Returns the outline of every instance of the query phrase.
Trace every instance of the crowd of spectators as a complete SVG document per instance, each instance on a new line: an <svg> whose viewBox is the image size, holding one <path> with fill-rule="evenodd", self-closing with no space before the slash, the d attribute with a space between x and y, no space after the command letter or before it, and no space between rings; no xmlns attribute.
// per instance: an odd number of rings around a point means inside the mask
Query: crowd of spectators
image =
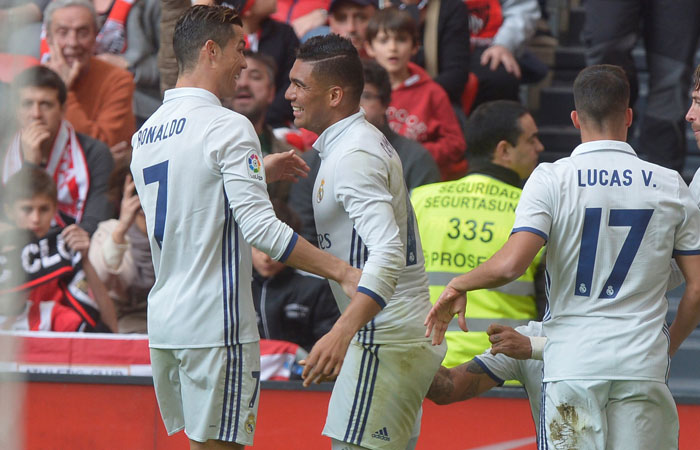
<svg viewBox="0 0 700 450"><path fill-rule="evenodd" d="M408 188L462 177L467 173L469 152L464 139L465 122L472 108L495 99L519 100L520 84L541 80L549 69L525 48L543 11L537 0L45 0L0 1L0 47L4 65L0 79L0 103L9 106L0 119L0 172L3 188L0 233L23 236L1 241L0 295L24 293L25 303L0 310L4 317L36 317L28 310L52 306L48 324L33 320L5 320L0 327L146 333L147 294L155 279L146 232L146 222L128 169L133 132L159 107L163 90L174 87L178 69L171 44L175 19L192 4L209 2L237 8L241 12L247 45L247 69L239 76L236 95L221 104L246 116L256 129L265 156L292 150L302 154L312 172L299 183L280 182L269 185L270 196L300 229L302 235L323 249L324 237L316 235L311 204L314 176L320 164L318 153L310 149L315 138L312 132L294 129L292 108L285 95L297 46L311 36L333 32L349 38L363 57L366 83L361 102L368 120L384 133L400 155ZM270 261L256 262L255 288L261 336L286 339L308 349L338 314L325 282L279 267L269 272ZM601 48L602 22L587 22L591 61L628 64L627 60ZM18 209L28 216L43 214L17 205L43 197L52 219L47 230L34 228L16 219ZM11 195L13 179L35 179L38 172L54 182L54 188ZM271 289L279 284L295 286L294 292L279 293ZM690 73L683 55L676 73ZM660 113L648 123L678 118ZM652 70L663 72L662 63L650 58ZM31 255L26 260L11 262L24 252ZM72 285L81 285L81 294L72 295ZM651 35L647 48L659 49ZM316 311L321 300L333 305ZM65 307L70 320L58 319ZM686 40L697 39L696 29Z"/></svg>

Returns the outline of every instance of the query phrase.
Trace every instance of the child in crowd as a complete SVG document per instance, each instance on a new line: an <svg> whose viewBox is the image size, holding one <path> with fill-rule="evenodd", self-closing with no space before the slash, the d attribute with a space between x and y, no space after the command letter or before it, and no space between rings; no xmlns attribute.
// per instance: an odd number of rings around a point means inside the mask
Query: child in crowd
<svg viewBox="0 0 700 450"><path fill-rule="evenodd" d="M16 330L72 331L110 332L116 330L117 324L114 306L86 256L89 248L90 238L86 231L74 224L62 229L51 226L57 207L57 191L53 179L44 171L35 167L23 167L9 179L3 190L3 199L6 213L11 222L9 230L5 230L0 240L0 301L3 305L0 328Z"/></svg>
<svg viewBox="0 0 700 450"><path fill-rule="evenodd" d="M252 247L252 264L254 268L252 286L253 299L258 321L259 334L261 338L287 341L292 342L309 351L317 340L327 333L340 315L338 308L327 280L310 275L305 275L271 258L266 254ZM274 211L279 219L287 224L297 233L300 228L300 218L280 200L272 200Z"/></svg>
<svg viewBox="0 0 700 450"><path fill-rule="evenodd" d="M368 24L365 46L368 55L375 59L388 72L392 87L391 103L387 110L389 125L397 133L420 142L431 154L439 166L443 179L454 179L463 175L465 150L466 146L460 125L445 91L419 66L409 61L418 50L417 26L409 13L390 7L375 12Z"/></svg>
<svg viewBox="0 0 700 450"><path fill-rule="evenodd" d="M105 284L117 310L119 333L147 333L147 300L149 292L155 282L155 275L146 227L145 217L127 164L114 171L111 179L112 189L117 201L121 201L119 219L112 219L101 222L92 237L89 253L89 259L100 279Z"/></svg>

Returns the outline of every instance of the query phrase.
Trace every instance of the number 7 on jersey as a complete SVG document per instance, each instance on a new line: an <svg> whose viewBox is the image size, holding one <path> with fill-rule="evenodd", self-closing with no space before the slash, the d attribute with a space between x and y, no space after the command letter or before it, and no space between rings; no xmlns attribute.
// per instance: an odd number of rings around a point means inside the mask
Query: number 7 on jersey
<svg viewBox="0 0 700 450"><path fill-rule="evenodd" d="M143 169L144 181L146 185L153 183L158 183L158 188L157 192L154 234L159 247L162 248L162 244L167 208L168 160L165 161Z"/></svg>

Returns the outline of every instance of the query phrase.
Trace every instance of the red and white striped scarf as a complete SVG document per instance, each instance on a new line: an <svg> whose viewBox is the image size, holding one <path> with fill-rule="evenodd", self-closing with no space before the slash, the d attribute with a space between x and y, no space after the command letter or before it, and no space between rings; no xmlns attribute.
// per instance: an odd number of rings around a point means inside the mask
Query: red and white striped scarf
<svg viewBox="0 0 700 450"><path fill-rule="evenodd" d="M84 153L72 125L67 121L63 119L50 153L46 170L53 178L57 185L58 197L58 212L71 218L76 222L81 222L90 185L90 180L88 168ZM18 132L12 141L6 154L2 170L2 184L4 185L13 174L19 171L23 163L23 157L20 145L20 132ZM65 222L57 212L55 220L58 225L65 226Z"/></svg>

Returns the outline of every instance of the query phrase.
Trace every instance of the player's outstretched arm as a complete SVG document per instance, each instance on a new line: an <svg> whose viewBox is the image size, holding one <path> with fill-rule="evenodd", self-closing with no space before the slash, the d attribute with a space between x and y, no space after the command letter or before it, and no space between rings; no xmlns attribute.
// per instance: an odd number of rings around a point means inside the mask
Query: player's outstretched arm
<svg viewBox="0 0 700 450"><path fill-rule="evenodd" d="M339 373L349 344L353 337L359 330L363 326L382 310L380 305L368 295L357 291L352 297L350 304L345 310L329 332L320 339L313 347L309 355L304 361L304 370L302 374L303 383L306 388L313 382L318 383L327 379L334 379Z"/></svg>
<svg viewBox="0 0 700 450"><path fill-rule="evenodd" d="M473 398L485 392L498 385L496 381L487 374L479 364L473 360L459 366L449 369L441 366L435 376L426 396L430 400L440 405L444 405Z"/></svg>
<svg viewBox="0 0 700 450"><path fill-rule="evenodd" d="M448 284L441 294L436 302L431 309L424 323L426 326L426 338L432 336L432 344L437 345L441 344L448 326L454 315L458 315L458 322L461 329L466 332L467 330L465 315L467 301L465 292L461 292Z"/></svg>
<svg viewBox="0 0 700 450"><path fill-rule="evenodd" d="M284 262L288 265L323 277L338 282L344 290L345 294L352 298L355 295L362 271L359 269L351 267L348 263L332 255L317 248L312 245L302 237L298 235L298 240L289 256Z"/></svg>
<svg viewBox="0 0 700 450"><path fill-rule="evenodd" d="M450 320L454 314L458 314L459 323L462 330L467 331L466 322L463 317L466 306L466 292L479 289L499 287L520 277L527 269L545 242L541 236L527 231L521 231L511 235L506 244L488 260L470 272L452 279L436 302L426 318L426 337L435 331L432 341L434 345L441 343Z"/></svg>
<svg viewBox="0 0 700 450"><path fill-rule="evenodd" d="M673 356L687 336L695 329L700 321L700 255L676 255L675 259L682 272L686 282L686 288L678 308L676 316L670 328L670 343L669 354Z"/></svg>
<svg viewBox="0 0 700 450"><path fill-rule="evenodd" d="M546 337L526 336L520 333L511 327L498 324L491 324L487 330L491 344L491 353L495 355L500 353L515 359L524 360L532 358L537 359L535 353L542 354L541 349L535 349L533 345L533 339L539 339L542 347Z"/></svg>

